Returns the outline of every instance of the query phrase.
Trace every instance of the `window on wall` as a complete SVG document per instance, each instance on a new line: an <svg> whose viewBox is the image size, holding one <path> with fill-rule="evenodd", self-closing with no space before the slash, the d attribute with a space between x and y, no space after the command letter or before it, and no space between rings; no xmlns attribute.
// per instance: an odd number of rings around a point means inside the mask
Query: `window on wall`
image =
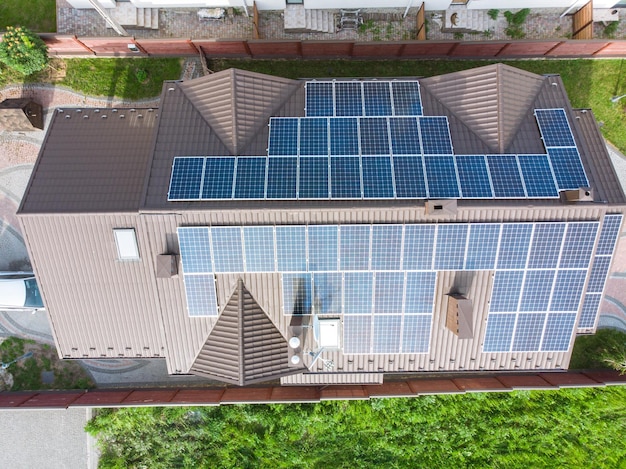
<svg viewBox="0 0 626 469"><path fill-rule="evenodd" d="M304 0L286 0L286 4L303 4L304 2Z"/></svg>
<svg viewBox="0 0 626 469"><path fill-rule="evenodd" d="M140 259L138 247L135 230L134 228L117 228L113 230L118 254L118 259L126 261L129 260L138 260Z"/></svg>

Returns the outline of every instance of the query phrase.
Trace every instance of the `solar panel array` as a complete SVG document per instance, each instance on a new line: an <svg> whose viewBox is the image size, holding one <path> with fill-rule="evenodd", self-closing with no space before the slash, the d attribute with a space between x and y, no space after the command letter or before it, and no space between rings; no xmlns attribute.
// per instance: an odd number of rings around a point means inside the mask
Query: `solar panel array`
<svg viewBox="0 0 626 469"><path fill-rule="evenodd" d="M605 215L600 232L598 244L592 263L590 276L583 302L582 312L578 325L579 332L587 332L595 329L601 301L605 286L608 276L611 262L619 235L621 230L622 218L622 214L612 214L610 215Z"/></svg>
<svg viewBox="0 0 626 469"><path fill-rule="evenodd" d="M180 227L178 231L189 311L189 315L217 315L213 275L219 273L276 272L281 273L283 314L321 314L344 315L344 353L428 353L437 270L496 270L484 346L485 351L542 351L567 349L585 284L598 228L598 222L563 222L556 223L353 225L312 225L224 227ZM210 295L198 288L199 284L213 288ZM540 322L542 327L538 338L533 334Z"/></svg>

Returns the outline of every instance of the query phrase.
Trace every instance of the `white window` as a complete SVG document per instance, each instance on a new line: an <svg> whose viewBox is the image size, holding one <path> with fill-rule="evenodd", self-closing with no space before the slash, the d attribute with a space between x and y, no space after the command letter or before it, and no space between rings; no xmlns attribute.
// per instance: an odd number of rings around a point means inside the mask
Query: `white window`
<svg viewBox="0 0 626 469"><path fill-rule="evenodd" d="M114 232L118 255L119 260L138 260L140 259L136 236L135 229L133 228L117 228L113 230Z"/></svg>

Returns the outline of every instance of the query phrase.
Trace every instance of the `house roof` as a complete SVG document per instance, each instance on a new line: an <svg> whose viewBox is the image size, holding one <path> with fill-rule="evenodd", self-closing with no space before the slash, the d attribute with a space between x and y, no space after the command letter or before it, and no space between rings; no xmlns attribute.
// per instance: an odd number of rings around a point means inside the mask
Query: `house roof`
<svg viewBox="0 0 626 469"><path fill-rule="evenodd" d="M42 106L31 99L27 98L15 98L13 99L6 99L0 103L0 128L12 131L31 131L37 129L43 130L44 126L44 119Z"/></svg>

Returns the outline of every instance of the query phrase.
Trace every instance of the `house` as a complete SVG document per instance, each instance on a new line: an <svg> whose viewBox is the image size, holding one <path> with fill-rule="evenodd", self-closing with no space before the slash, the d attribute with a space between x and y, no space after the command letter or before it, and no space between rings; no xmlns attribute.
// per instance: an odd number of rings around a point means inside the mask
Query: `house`
<svg viewBox="0 0 626 469"><path fill-rule="evenodd" d="M381 383L386 373L464 372L567 369L576 334L595 332L599 307L621 225L626 201L591 110L573 110L559 76L541 76L500 64L429 78L318 80L292 80L232 69L189 81L165 82L159 109L56 109L18 214L61 358L161 357L172 374L193 374L226 383L244 385L280 379L283 385L338 383Z"/></svg>

